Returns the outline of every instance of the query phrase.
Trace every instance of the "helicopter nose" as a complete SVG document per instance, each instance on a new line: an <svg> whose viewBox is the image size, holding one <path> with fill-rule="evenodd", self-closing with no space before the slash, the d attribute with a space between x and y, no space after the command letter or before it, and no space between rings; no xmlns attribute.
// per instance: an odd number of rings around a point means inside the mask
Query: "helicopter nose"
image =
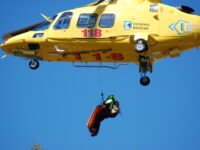
<svg viewBox="0 0 200 150"><path fill-rule="evenodd" d="M0 48L6 52L10 52L9 51L16 48L21 45L24 41L25 40L19 39L11 38L7 40L6 40L3 42L2 42L0 46L2 47Z"/></svg>
<svg viewBox="0 0 200 150"><path fill-rule="evenodd" d="M7 41L9 40L5 40L5 41L1 43L0 48L4 51L6 52L7 51L7 47L9 47L10 43L9 45Z"/></svg>
<svg viewBox="0 0 200 150"><path fill-rule="evenodd" d="M5 41L1 43L0 47L3 51L7 53L11 53L12 51L15 47L15 45L19 42L14 41L16 40L9 39L7 40L5 40Z"/></svg>
<svg viewBox="0 0 200 150"><path fill-rule="evenodd" d="M8 44L8 40L10 40L8 39L4 41L3 41L0 46L2 47Z"/></svg>
<svg viewBox="0 0 200 150"><path fill-rule="evenodd" d="M3 49L6 42L5 40L4 43L3 41L0 45L0 48Z"/></svg>
<svg viewBox="0 0 200 150"><path fill-rule="evenodd" d="M0 49L6 52L7 53L6 51L5 50L4 46L5 42L5 41L0 44ZM6 55L8 54L5 55L0 57L0 59L2 59L8 56Z"/></svg>
<svg viewBox="0 0 200 150"><path fill-rule="evenodd" d="M1 46L5 44L7 40L6 40L2 42L1 45Z"/></svg>

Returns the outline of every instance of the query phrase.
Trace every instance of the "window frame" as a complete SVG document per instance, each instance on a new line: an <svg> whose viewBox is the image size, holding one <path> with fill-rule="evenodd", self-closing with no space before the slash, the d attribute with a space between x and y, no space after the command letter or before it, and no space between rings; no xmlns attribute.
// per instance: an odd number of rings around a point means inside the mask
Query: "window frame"
<svg viewBox="0 0 200 150"><path fill-rule="evenodd" d="M53 29L56 30L63 30L71 28L70 27L73 16L74 15L73 12L69 11L70 12L65 12L61 14L59 18L58 18L53 26ZM59 21L61 17L65 14L68 14L66 13L71 13L71 17L67 28L56 29L55 27Z"/></svg>
<svg viewBox="0 0 200 150"><path fill-rule="evenodd" d="M48 30L56 19L58 15L57 14L49 18L53 21L52 22L45 20L41 22L38 26L34 27L31 31L44 31Z"/></svg>
<svg viewBox="0 0 200 150"><path fill-rule="evenodd" d="M84 13L80 14L77 22L77 28L94 28L96 25L98 20L98 16L100 16L96 13ZM94 25L90 27L86 26L88 27L81 27L79 26L79 22L81 18L81 15L90 15L90 16L95 15L96 17L96 19Z"/></svg>
<svg viewBox="0 0 200 150"><path fill-rule="evenodd" d="M102 28L110 28L114 27L116 20L116 14L112 13L104 13L106 14L102 14L100 19L99 22L99 27ZM113 22L112 26L106 27L102 27L101 25L102 17L105 15L113 15L114 16L113 19L114 17Z"/></svg>

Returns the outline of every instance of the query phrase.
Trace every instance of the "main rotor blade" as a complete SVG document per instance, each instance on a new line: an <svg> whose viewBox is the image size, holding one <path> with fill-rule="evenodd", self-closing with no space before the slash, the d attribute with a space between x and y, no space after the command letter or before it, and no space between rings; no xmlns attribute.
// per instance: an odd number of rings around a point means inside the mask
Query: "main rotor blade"
<svg viewBox="0 0 200 150"><path fill-rule="evenodd" d="M45 21L43 21L35 24L21 29L8 33L3 36L3 39L6 40L14 36L24 33L33 29L39 25Z"/></svg>

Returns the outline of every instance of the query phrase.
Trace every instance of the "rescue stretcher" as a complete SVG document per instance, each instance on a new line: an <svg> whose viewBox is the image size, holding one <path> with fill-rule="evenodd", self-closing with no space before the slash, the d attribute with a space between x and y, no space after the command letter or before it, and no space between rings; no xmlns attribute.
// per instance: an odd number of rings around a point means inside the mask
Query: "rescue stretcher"
<svg viewBox="0 0 200 150"><path fill-rule="evenodd" d="M91 134L91 136L93 136L97 135L99 130L101 120L101 116L100 118L102 111L103 113L103 109L104 109L102 105L98 105L94 110L87 123L87 126Z"/></svg>

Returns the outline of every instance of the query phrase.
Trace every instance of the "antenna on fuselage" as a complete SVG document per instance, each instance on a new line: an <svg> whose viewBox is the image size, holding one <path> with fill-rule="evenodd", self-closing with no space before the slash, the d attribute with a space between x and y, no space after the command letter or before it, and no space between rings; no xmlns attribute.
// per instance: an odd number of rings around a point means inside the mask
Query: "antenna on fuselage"
<svg viewBox="0 0 200 150"><path fill-rule="evenodd" d="M8 55L9 54L6 54L0 58L3 59L7 57Z"/></svg>

